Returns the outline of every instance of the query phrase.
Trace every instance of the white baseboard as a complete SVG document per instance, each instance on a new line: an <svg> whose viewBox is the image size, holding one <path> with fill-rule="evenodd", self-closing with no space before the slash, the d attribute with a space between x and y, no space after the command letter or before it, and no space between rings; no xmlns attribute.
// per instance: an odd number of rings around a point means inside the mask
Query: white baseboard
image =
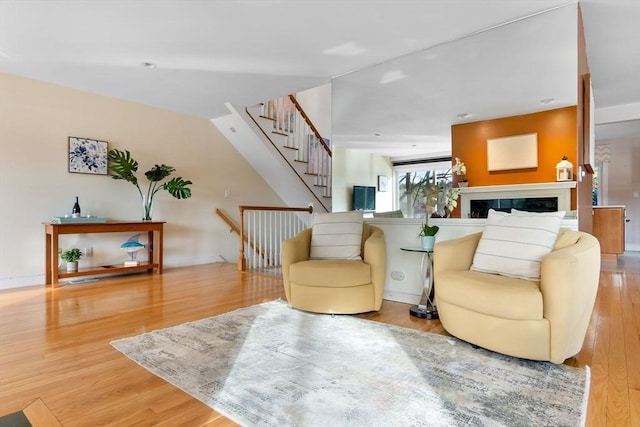
<svg viewBox="0 0 640 427"><path fill-rule="evenodd" d="M44 273L40 275L18 277L0 278L0 290L4 289L8 289L26 287L31 286L38 285L42 286L45 281Z"/></svg>
<svg viewBox="0 0 640 427"><path fill-rule="evenodd" d="M0 278L0 290L18 288L38 285L43 286L45 282L45 275L43 274L17 277ZM212 263L227 262L223 257L219 255L200 257L193 258L177 259L165 260L163 267L165 268L180 267ZM101 275L96 275L96 277L103 276Z"/></svg>
<svg viewBox="0 0 640 427"><path fill-rule="evenodd" d="M169 268L180 267L212 263L216 263L221 262L225 263L227 262L222 256L218 255L212 256L207 256L191 258L185 258L173 257L170 259L165 259L163 265L164 268Z"/></svg>
<svg viewBox="0 0 640 427"><path fill-rule="evenodd" d="M418 304L418 303L422 295L410 293L391 290L385 290L383 294L383 299L391 301L406 303L411 304Z"/></svg>

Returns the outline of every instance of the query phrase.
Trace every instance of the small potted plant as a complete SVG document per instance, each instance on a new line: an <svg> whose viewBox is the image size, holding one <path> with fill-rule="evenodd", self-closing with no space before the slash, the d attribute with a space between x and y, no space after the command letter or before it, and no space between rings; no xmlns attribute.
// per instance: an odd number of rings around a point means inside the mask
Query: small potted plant
<svg viewBox="0 0 640 427"><path fill-rule="evenodd" d="M78 248L73 248L63 251L60 256L62 260L67 262L67 266L66 271L69 272L78 272L78 260L81 258L82 254L81 250Z"/></svg>
<svg viewBox="0 0 640 427"><path fill-rule="evenodd" d="M432 226L428 225L428 217L427 217L424 224L422 224L420 230L419 235L421 239L422 248L426 250L433 250L436 235L439 230L439 226L435 225Z"/></svg>

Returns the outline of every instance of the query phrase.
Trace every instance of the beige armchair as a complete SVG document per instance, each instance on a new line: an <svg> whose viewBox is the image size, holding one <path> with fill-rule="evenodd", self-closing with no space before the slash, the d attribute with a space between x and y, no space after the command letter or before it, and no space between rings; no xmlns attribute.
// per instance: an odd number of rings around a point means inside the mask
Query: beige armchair
<svg viewBox="0 0 640 427"><path fill-rule="evenodd" d="M468 342L493 351L522 358L560 363L576 354L581 350L591 316L598 287L600 267L600 252L598 240L587 233L561 229L552 252L543 258L539 282L469 270L482 233L477 233L460 238L437 243L434 250L434 274L436 303L443 327L452 335Z"/></svg>
<svg viewBox="0 0 640 427"><path fill-rule="evenodd" d="M386 274L386 249L383 230L364 222L361 248L362 260L309 260L312 228L305 229L292 238L282 242L282 272L286 297L290 306L302 310L321 313L352 314L379 310L381 306Z"/></svg>

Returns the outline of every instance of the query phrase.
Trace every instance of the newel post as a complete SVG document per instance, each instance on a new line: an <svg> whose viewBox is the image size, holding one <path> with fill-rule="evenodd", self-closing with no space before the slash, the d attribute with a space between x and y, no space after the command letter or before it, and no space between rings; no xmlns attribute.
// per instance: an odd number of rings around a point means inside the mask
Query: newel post
<svg viewBox="0 0 640 427"><path fill-rule="evenodd" d="M238 271L246 271L246 261L244 251L244 206L239 206L240 214L240 230L239 237L240 235L239 242L239 256L237 265Z"/></svg>

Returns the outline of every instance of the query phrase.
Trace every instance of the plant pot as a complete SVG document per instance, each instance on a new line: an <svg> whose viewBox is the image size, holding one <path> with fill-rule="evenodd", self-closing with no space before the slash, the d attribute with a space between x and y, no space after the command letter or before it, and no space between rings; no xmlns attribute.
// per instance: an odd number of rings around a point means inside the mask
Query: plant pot
<svg viewBox="0 0 640 427"><path fill-rule="evenodd" d="M460 181L462 182L458 182L458 187L467 187L468 185L468 181Z"/></svg>
<svg viewBox="0 0 640 427"><path fill-rule="evenodd" d="M434 247L435 241L435 236L423 236L422 235L421 240L422 249L431 251Z"/></svg>
<svg viewBox="0 0 640 427"><path fill-rule="evenodd" d="M78 270L78 261L71 261L66 263L66 271L69 272L77 272Z"/></svg>

